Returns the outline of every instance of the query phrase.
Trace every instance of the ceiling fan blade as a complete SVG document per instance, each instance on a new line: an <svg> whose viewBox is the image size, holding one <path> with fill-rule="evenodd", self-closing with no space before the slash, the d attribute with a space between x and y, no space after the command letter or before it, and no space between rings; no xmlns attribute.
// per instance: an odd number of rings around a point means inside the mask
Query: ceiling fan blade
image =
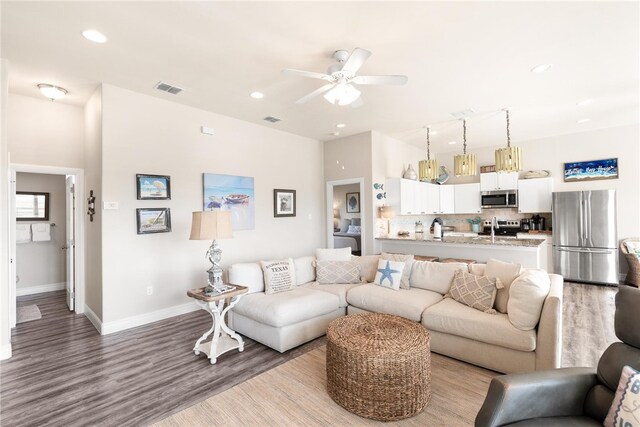
<svg viewBox="0 0 640 427"><path fill-rule="evenodd" d="M362 97L358 97L355 101L350 104L350 105L352 108L356 108L360 107L364 105L364 103L362 99Z"/></svg>
<svg viewBox="0 0 640 427"><path fill-rule="evenodd" d="M365 49L355 48L349 57L345 62L341 69L343 71L348 71L354 74L358 71L367 59L371 56L372 52Z"/></svg>
<svg viewBox="0 0 640 427"><path fill-rule="evenodd" d="M402 75L387 75L385 76L356 76L351 80L353 83L365 85L403 85L407 83L409 77Z"/></svg>
<svg viewBox="0 0 640 427"><path fill-rule="evenodd" d="M329 80L329 81L333 79L333 77L327 74L295 69L285 69L281 71L285 74L293 75L297 76L314 78L318 79Z"/></svg>
<svg viewBox="0 0 640 427"><path fill-rule="evenodd" d="M313 98L325 92L326 92L335 86L335 84L331 83L325 85L306 95L296 101L296 104L302 104L307 102Z"/></svg>

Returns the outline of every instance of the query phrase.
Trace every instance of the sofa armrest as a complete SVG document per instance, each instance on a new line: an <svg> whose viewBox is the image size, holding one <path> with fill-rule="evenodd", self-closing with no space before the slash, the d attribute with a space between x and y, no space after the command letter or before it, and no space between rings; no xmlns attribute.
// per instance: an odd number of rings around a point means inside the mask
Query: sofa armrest
<svg viewBox="0 0 640 427"><path fill-rule="evenodd" d="M561 366L562 339L563 293L563 277L556 274L549 274L550 280L550 290L544 302L537 330L537 337L535 367L536 371L558 368Z"/></svg>
<svg viewBox="0 0 640 427"><path fill-rule="evenodd" d="M553 370L499 376L492 379L486 398L475 420L475 427L496 427L524 420L543 417L583 415L584 402L588 392L598 382L593 368L565 368Z"/></svg>

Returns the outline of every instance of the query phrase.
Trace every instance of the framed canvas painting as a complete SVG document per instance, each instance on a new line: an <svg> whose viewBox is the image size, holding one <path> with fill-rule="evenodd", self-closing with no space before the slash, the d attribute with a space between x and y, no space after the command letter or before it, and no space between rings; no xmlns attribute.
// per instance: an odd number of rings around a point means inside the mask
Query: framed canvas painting
<svg viewBox="0 0 640 427"><path fill-rule="evenodd" d="M296 217L296 190L274 189L274 217Z"/></svg>
<svg viewBox="0 0 640 427"><path fill-rule="evenodd" d="M171 199L170 184L170 177L162 175L150 175L136 174L137 200L167 200Z"/></svg>
<svg viewBox="0 0 640 427"><path fill-rule="evenodd" d="M255 212L254 181L253 177L203 173L203 188L204 192L203 211L221 210L231 212L233 230L250 230L255 228Z"/></svg>
<svg viewBox="0 0 640 427"><path fill-rule="evenodd" d="M594 180L615 179L619 178L618 163L618 159L616 158L568 163L564 163L564 182L578 182Z"/></svg>
<svg viewBox="0 0 640 427"><path fill-rule="evenodd" d="M136 208L137 226L137 234L142 234L163 233L171 231L171 227L170 208Z"/></svg>
<svg viewBox="0 0 640 427"><path fill-rule="evenodd" d="M361 209L360 208L360 193L358 192L354 192L350 193L346 193L346 213L360 213Z"/></svg>

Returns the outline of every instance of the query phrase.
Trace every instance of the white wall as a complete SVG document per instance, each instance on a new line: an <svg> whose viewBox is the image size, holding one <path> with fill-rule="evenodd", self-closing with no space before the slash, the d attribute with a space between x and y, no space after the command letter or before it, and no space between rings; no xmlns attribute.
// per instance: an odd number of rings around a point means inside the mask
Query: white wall
<svg viewBox="0 0 640 427"><path fill-rule="evenodd" d="M11 356L9 313L9 266L8 262L9 256L9 232L8 205L8 179L4 178L8 176L8 153L7 122L8 80L8 61L4 59L0 59L0 361Z"/></svg>
<svg viewBox="0 0 640 427"><path fill-rule="evenodd" d="M342 220L344 219L361 218L362 206L361 207L361 213L347 213L346 208L346 193L360 192L360 188L359 184L348 184L346 185L340 185L334 186L333 208L339 210L339 219Z"/></svg>
<svg viewBox="0 0 640 427"><path fill-rule="evenodd" d="M51 101L44 98L34 98L11 93L9 97L8 112L10 119L8 127L8 142L11 155L11 162L16 163L76 168L83 168L83 162L84 117L83 108Z"/></svg>
<svg viewBox="0 0 640 427"><path fill-rule="evenodd" d="M102 257L102 234L103 230L102 223L102 161L102 88L98 87L84 107L84 147L85 193L82 198L86 201L92 189L94 193L96 210L92 222L88 215L84 215L85 227L85 304L101 321L103 316Z"/></svg>
<svg viewBox="0 0 640 427"><path fill-rule="evenodd" d="M192 211L200 211L203 207L202 174L206 172L255 177L255 230L234 232L234 238L220 241L223 252L223 267L235 262L260 260L313 254L315 249L323 245L324 235L322 160L322 144L317 141L103 84L102 161L102 193L104 201L119 202L119 210L102 210L102 261L103 321L110 322L191 302L185 291L206 284L206 269L210 267L204 256L211 241L189 241ZM136 201L135 173L162 174L171 176L171 201ZM167 207L171 209L172 233L137 235L135 209L140 207ZM297 190L297 216L290 218L273 218L273 192L275 188ZM215 136L209 136L199 133L202 125L215 128ZM147 296L147 286L153 286L153 295Z"/></svg>
<svg viewBox="0 0 640 427"><path fill-rule="evenodd" d="M51 229L51 240L44 242L31 242L16 245L16 273L19 278L16 286L18 293L32 287L58 284L66 281L66 253L62 248L66 243L66 188L64 175L35 174L31 173L16 173L16 191L49 192L49 219L46 223L56 223ZM41 222L26 222L20 221L20 224Z"/></svg>

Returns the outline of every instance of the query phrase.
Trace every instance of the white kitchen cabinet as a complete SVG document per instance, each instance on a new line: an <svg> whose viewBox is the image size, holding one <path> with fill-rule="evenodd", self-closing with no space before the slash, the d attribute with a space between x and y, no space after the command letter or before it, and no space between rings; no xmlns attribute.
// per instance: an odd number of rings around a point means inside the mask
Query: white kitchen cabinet
<svg viewBox="0 0 640 427"><path fill-rule="evenodd" d="M481 213L481 198L480 193L481 183L472 183L470 184L459 184L452 186L455 188L454 193L454 212L458 214Z"/></svg>
<svg viewBox="0 0 640 427"><path fill-rule="evenodd" d="M513 190L518 189L518 172L507 172L503 173L492 172L488 173L480 173L480 183L481 191Z"/></svg>
<svg viewBox="0 0 640 427"><path fill-rule="evenodd" d="M536 179L519 180L518 185L518 211L521 213L530 213L551 212L552 206L553 178L540 178Z"/></svg>
<svg viewBox="0 0 640 427"><path fill-rule="evenodd" d="M439 213L444 214L451 214L455 213L455 194L454 185L438 185L439 193Z"/></svg>
<svg viewBox="0 0 640 427"><path fill-rule="evenodd" d="M440 213L440 192L439 185L434 184L425 183L424 188L426 196L425 201L425 213L430 214L436 214Z"/></svg>
<svg viewBox="0 0 640 427"><path fill-rule="evenodd" d="M441 185L426 183L398 178L387 178L386 183L387 203L391 206L398 215L414 215L455 213L455 193L453 185ZM476 198L479 198L479 191Z"/></svg>

